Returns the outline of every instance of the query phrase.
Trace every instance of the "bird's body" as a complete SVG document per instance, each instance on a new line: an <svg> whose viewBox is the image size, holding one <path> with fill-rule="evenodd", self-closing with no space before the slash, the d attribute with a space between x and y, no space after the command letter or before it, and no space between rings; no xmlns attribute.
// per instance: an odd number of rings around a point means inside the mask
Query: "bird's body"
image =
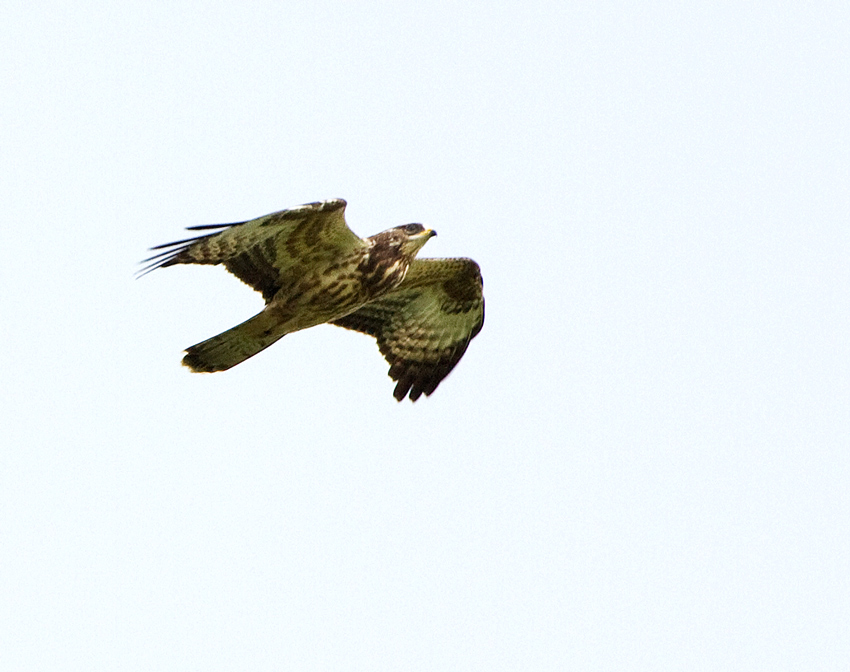
<svg viewBox="0 0 850 672"><path fill-rule="evenodd" d="M435 233L416 223L393 228L366 239L359 238L344 223L345 202L339 199L300 206L238 224L192 227L219 231L153 248L166 250L147 260L153 262L143 272L177 264L220 264L263 295L267 305L259 314L225 332L188 348L183 363L195 372L214 372L228 369L253 356L287 334L327 322L373 335L391 366L390 376L399 381L394 394L400 401L409 391L411 400L432 392L459 360L483 323L483 301L481 277L477 264L469 259L414 259L419 250Z"/></svg>

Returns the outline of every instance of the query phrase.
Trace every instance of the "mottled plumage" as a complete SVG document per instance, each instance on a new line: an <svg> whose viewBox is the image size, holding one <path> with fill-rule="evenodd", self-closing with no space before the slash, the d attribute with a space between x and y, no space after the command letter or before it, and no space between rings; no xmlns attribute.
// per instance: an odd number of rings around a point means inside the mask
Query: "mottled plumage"
<svg viewBox="0 0 850 672"><path fill-rule="evenodd" d="M401 225L362 240L347 227L344 218L345 201L338 199L304 205L241 223L190 227L210 233L152 248L162 251L145 261L151 262L141 273L177 264L219 264L264 296L267 305L260 313L237 326L187 349L183 363L193 371L210 372L230 369L290 333L326 322L374 336L390 366L389 375L398 382L393 395L400 401L407 395L413 402L423 394L430 395L461 359L471 339L480 331L485 316L480 267L471 259L415 259L420 248L436 233L418 224Z"/></svg>

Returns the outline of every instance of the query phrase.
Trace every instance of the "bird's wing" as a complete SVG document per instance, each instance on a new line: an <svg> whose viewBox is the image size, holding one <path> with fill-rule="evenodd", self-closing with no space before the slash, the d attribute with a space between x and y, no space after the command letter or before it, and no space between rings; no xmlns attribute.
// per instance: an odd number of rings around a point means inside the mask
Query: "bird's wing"
<svg viewBox="0 0 850 672"><path fill-rule="evenodd" d="M470 259L416 259L412 263L405 279L399 287L342 318L332 321L335 325L362 332L375 337L382 353L390 365L389 376L398 383L393 394L400 402L407 394L414 402L423 394L430 395L461 359L471 340L482 328L484 317L483 282L478 264Z"/></svg>
<svg viewBox="0 0 850 672"><path fill-rule="evenodd" d="M366 248L366 243L349 229L344 218L345 200L337 199L303 205L292 209L284 210L241 223L189 227L189 230L216 230L212 233L153 247L152 250L164 250L142 262L151 262L139 274L144 274L158 268L181 264L222 264L239 279L263 294L268 302L280 287L282 274L294 267L309 267L346 257Z"/></svg>

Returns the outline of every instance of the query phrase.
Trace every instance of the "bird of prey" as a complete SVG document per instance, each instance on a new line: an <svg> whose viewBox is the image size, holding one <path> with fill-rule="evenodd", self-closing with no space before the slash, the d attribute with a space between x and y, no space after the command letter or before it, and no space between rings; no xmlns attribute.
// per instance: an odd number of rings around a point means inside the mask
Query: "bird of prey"
<svg viewBox="0 0 850 672"><path fill-rule="evenodd" d="M214 231L152 248L162 251L144 261L149 263L140 273L178 264L223 264L228 271L263 295L266 304L262 311L243 323L187 349L182 363L195 372L224 371L250 358L289 333L326 323L365 333L376 338L380 351L390 364L389 376L397 382L393 395L399 402L407 396L414 402L423 394L430 395L461 359L471 341L481 330L484 319L483 283L478 263L466 258L416 258L417 253L436 232L419 224L400 225L362 240L348 228L344 218L345 200L335 199L294 207L241 223L194 226L187 229Z"/></svg>

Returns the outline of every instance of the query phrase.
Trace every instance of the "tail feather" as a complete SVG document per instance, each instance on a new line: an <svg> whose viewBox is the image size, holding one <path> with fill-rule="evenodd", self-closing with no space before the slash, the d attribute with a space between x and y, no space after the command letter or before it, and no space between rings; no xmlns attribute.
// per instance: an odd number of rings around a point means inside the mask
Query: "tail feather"
<svg viewBox="0 0 850 672"><path fill-rule="evenodd" d="M209 339L187 348L182 363L195 372L213 372L226 370L244 361L268 347L288 333L282 329L279 321L264 311L242 323Z"/></svg>

